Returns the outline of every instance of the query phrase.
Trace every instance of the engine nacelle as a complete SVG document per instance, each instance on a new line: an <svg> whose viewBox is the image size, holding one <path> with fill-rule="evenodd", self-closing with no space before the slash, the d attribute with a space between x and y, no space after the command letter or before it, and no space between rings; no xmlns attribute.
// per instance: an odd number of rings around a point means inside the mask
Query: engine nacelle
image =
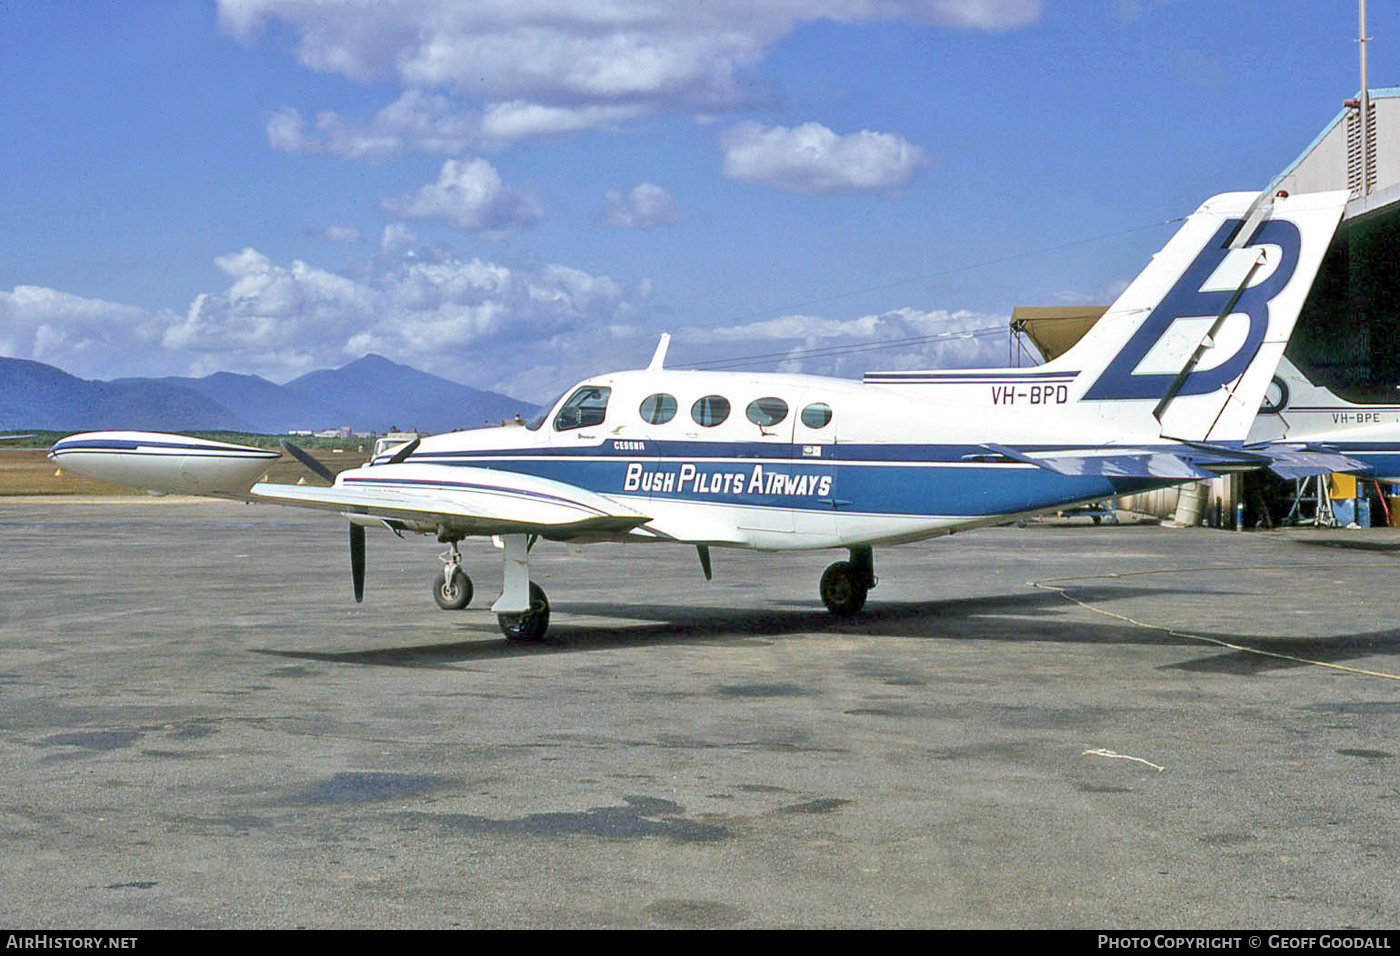
<svg viewBox="0 0 1400 956"><path fill-rule="evenodd" d="M48 456L66 470L98 481L164 493L203 495L243 495L281 455L279 451L172 434L130 431L105 431L84 433L67 437L54 445Z"/></svg>

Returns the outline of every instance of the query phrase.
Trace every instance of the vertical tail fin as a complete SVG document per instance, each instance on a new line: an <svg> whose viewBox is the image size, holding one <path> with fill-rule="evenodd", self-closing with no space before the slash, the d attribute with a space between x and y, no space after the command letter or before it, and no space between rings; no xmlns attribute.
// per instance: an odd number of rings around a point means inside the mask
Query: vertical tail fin
<svg viewBox="0 0 1400 956"><path fill-rule="evenodd" d="M1029 440L1055 433L1117 444L1170 442L1225 443L1244 442L1342 214L1349 193L1339 191L1290 197L1242 193L1221 194L1203 203L1113 304L1071 348L1045 364L1031 368L870 372L864 381L931 401L940 399L1006 407Z"/></svg>
<svg viewBox="0 0 1400 956"><path fill-rule="evenodd" d="M1245 440L1349 196L1340 191L1279 198L1261 205L1251 193L1222 194L1204 203L1079 343L1044 369L1076 369L1080 403L1115 421L1115 432L1196 442L1232 442Z"/></svg>

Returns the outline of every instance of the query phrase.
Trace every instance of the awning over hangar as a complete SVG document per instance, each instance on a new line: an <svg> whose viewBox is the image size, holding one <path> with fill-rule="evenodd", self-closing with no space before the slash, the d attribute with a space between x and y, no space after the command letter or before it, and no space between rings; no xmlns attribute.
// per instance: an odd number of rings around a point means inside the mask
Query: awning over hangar
<svg viewBox="0 0 1400 956"><path fill-rule="evenodd" d="M1044 361L1049 361L1061 355L1080 339L1107 310L1106 306L1036 307L1018 306L1013 309L1011 324L1013 332L1026 337L1034 345Z"/></svg>

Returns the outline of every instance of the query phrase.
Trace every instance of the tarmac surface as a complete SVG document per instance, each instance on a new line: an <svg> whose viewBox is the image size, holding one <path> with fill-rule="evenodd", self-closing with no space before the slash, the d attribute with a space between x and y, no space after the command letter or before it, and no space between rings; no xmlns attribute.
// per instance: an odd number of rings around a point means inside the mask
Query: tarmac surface
<svg viewBox="0 0 1400 956"><path fill-rule="evenodd" d="M500 584L500 558L487 541L463 546L479 594L467 611L440 612L428 593L441 545L371 530L366 602L351 600L344 523L330 515L208 501L0 499L0 926L42 930L186 927L971 927L1340 929L1400 927L1400 636L1395 615L1400 536L1395 530L1246 532L1058 522L985 530L875 553L880 583L861 617L832 621L815 595L822 568L843 553L714 553L715 581L705 583L693 549L662 546L537 547L531 570L554 604L550 636L542 645L507 645L487 609Z"/></svg>

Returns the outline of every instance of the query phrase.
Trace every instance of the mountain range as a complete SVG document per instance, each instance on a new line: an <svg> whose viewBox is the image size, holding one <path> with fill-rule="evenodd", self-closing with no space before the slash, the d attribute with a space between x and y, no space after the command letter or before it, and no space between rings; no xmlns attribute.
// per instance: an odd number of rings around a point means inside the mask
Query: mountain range
<svg viewBox="0 0 1400 956"><path fill-rule="evenodd" d="M500 394L471 388L371 354L339 368L314 371L280 386L258 376L222 372L203 377L123 378L108 382L82 379L40 362L0 357L0 430L39 429L231 430L270 433L349 426L356 431L383 432L395 427L435 433L533 415L538 406Z"/></svg>

